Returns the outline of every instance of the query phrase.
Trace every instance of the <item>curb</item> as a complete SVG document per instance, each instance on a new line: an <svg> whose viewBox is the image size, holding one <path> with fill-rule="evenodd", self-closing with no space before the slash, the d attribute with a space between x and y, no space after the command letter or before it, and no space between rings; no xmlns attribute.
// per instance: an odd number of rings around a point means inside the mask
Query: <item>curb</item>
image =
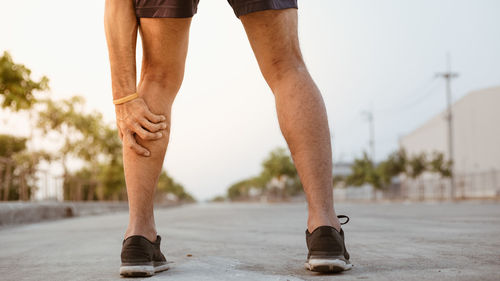
<svg viewBox="0 0 500 281"><path fill-rule="evenodd" d="M127 202L2 202L0 205L0 226L13 225L38 222L52 220L75 217L79 216L94 215L116 212L128 210Z"/></svg>

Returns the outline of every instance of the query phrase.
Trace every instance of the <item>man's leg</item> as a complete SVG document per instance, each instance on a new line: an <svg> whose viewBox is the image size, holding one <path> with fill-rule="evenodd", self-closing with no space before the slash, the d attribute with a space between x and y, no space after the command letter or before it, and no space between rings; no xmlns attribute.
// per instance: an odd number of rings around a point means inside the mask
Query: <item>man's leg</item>
<svg viewBox="0 0 500 281"><path fill-rule="evenodd" d="M156 231L153 210L153 201L157 183L164 159L169 138L171 107L175 97L181 85L183 77L185 60L187 53L189 29L191 18L140 18L140 30L143 48L143 56L141 77L138 87L138 92L153 113L166 116L168 127L164 130L162 139L151 141L143 140L136 136L138 143L150 150L150 157L144 157L127 147L123 147L123 159L129 206L130 218L128 227L125 234L125 238L134 235L141 235L152 241L156 240Z"/></svg>
<svg viewBox="0 0 500 281"><path fill-rule="evenodd" d="M284 10L269 10L251 13L240 17L243 24L262 73L275 96L277 113L282 133L287 142L307 197L308 203L308 230L311 232L320 226L332 226L340 231L340 225L335 213L333 206L332 175L332 155L329 129L326 111L322 96L306 68L300 51L297 33L297 9L286 9Z"/></svg>

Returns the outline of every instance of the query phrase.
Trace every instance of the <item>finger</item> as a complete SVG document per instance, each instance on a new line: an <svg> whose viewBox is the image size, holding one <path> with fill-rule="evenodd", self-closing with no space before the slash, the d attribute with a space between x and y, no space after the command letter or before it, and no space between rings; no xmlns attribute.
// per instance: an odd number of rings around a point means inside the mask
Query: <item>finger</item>
<svg viewBox="0 0 500 281"><path fill-rule="evenodd" d="M146 157L150 155L150 153L148 150L137 143L131 132L127 132L124 137L126 138L126 143L128 148L133 150L134 151L139 155L146 156Z"/></svg>
<svg viewBox="0 0 500 281"><path fill-rule="evenodd" d="M166 117L162 115L157 115L153 113L148 109L145 112L145 117L150 121L154 123L158 123L164 121L166 121Z"/></svg>
<svg viewBox="0 0 500 281"><path fill-rule="evenodd" d="M147 131L143 128L137 123L134 126L134 131L141 139L146 140L155 140L161 138L163 134L160 132L152 133Z"/></svg>
<svg viewBox="0 0 500 281"><path fill-rule="evenodd" d="M144 118L140 120L140 122L141 126L148 130L150 132L154 133L166 128L167 124L165 122L157 123L153 123L148 120L145 118Z"/></svg>

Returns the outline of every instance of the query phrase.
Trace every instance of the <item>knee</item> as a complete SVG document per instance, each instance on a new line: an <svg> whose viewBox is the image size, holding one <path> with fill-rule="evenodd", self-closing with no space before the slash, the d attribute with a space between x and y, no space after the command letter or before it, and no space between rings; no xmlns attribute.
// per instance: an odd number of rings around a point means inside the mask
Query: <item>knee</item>
<svg viewBox="0 0 500 281"><path fill-rule="evenodd" d="M169 92L177 93L181 86L184 74L184 70L177 67L159 66L146 66L143 70L141 77L141 82L146 83L154 84L164 89Z"/></svg>
<svg viewBox="0 0 500 281"><path fill-rule="evenodd" d="M271 88L277 86L284 81L306 71L305 64L300 54L290 54L286 55L275 55L270 58L265 62L261 63L261 70L264 77L267 82Z"/></svg>

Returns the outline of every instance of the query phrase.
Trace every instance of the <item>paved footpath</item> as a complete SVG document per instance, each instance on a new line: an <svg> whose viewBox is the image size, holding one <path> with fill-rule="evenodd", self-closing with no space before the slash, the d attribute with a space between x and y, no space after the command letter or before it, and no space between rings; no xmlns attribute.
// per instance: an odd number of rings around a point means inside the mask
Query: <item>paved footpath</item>
<svg viewBox="0 0 500 281"><path fill-rule="evenodd" d="M306 253L304 232L306 219L306 204L200 204L156 211L159 234L163 236L165 242L162 246L172 264L169 270L154 276L148 280L438 280L500 280L500 203L466 203L448 204L337 204L338 213L350 215L352 221L344 226L348 247L354 267L351 271L335 275L319 275L302 269ZM122 235L127 219L127 213L117 213L108 215L81 217L0 229L0 280L119 280L118 270Z"/></svg>

